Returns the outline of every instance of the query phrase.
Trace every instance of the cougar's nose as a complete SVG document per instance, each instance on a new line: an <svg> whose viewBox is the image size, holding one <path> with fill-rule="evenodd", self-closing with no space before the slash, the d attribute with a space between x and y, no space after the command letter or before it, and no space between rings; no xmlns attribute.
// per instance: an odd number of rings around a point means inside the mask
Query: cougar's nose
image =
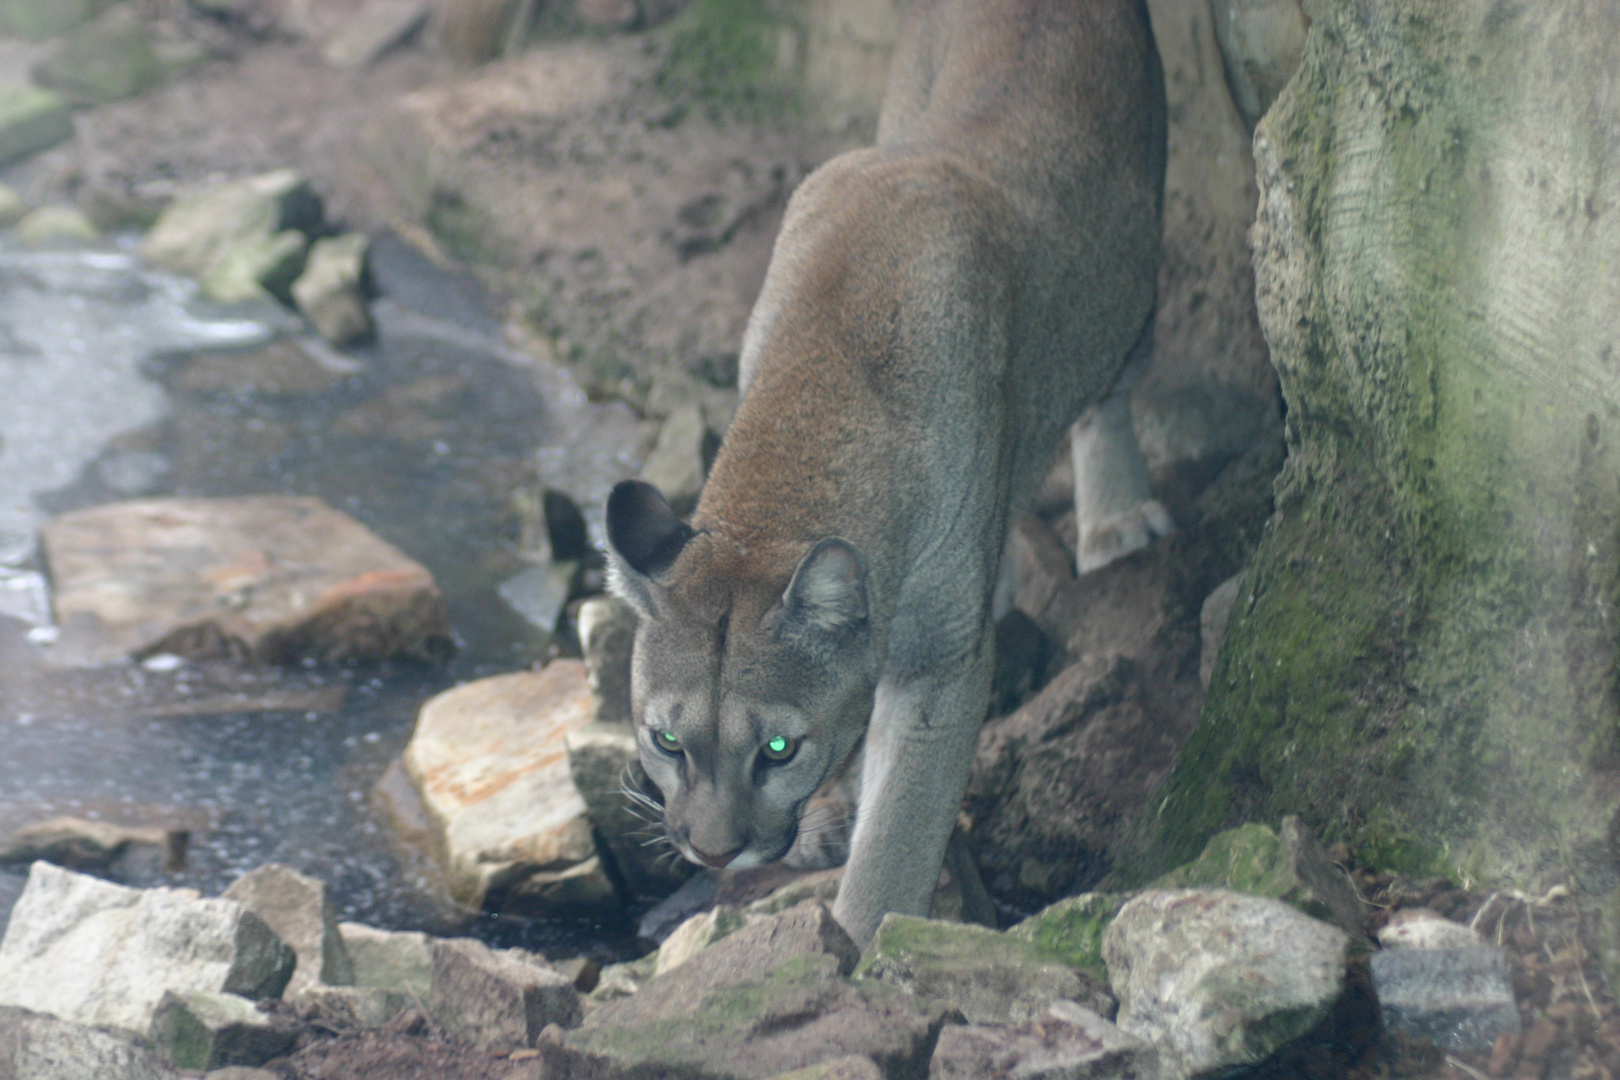
<svg viewBox="0 0 1620 1080"><path fill-rule="evenodd" d="M734 860L744 849L740 846L722 855L709 855L694 845L690 848L695 857L706 866L717 869L724 867Z"/></svg>

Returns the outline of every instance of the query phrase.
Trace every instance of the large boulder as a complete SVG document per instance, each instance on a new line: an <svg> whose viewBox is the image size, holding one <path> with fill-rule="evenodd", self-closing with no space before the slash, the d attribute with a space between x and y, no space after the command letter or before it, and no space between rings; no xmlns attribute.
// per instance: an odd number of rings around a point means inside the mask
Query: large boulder
<svg viewBox="0 0 1620 1080"><path fill-rule="evenodd" d="M1176 1080L1261 1061L1288 1040L1304 1035L1325 1018L1344 988L1348 935L1275 900L1217 891L1148 891L1127 902L1104 934L1103 949L1113 989L1119 1000L1118 1026L1158 1046L1165 1080Z"/></svg>
<svg viewBox="0 0 1620 1080"><path fill-rule="evenodd" d="M354 983L354 972L325 883L282 865L273 863L260 866L234 881L223 896L239 902L262 919L296 953L299 964L283 994L290 998L306 988L322 984L345 985Z"/></svg>
<svg viewBox="0 0 1620 1080"><path fill-rule="evenodd" d="M1192 857L1219 828L1296 813L1328 840L1344 840L1362 861L1408 874L1531 887L1570 879L1601 893L1620 883L1614 858L1620 705L1612 686L1620 658L1606 600L1620 588L1619 388L1620 214L1620 126L1607 87L1620 56L1620 11L1609 5L1454 5L1417 0L1306 3L1310 27L1302 65L1255 132L1262 198L1254 233L1259 311L1288 402L1290 456L1277 486L1277 512L1239 591L1200 727L1180 756L1147 839L1143 877Z"/></svg>
<svg viewBox="0 0 1620 1080"><path fill-rule="evenodd" d="M195 990L236 994L252 999L279 996L291 976L296 959L294 954L261 919L231 899L199 899L184 890L126 888L39 862L31 868L27 885L12 911L0 952L0 1005L14 1005L75 1022L145 1034L165 993Z"/></svg>
<svg viewBox="0 0 1620 1080"><path fill-rule="evenodd" d="M166 498L107 504L62 515L44 525L41 536L53 579L55 615L62 630L60 649L90 663L165 653L187 656L241 656L268 663L378 659L400 655L427 658L442 656L449 647L448 610L430 572L348 516L311 497L250 496L237 498Z"/></svg>
<svg viewBox="0 0 1620 1080"><path fill-rule="evenodd" d="M111 0L0 0L0 30L35 40L46 39L62 34L87 21L109 6Z"/></svg>
<svg viewBox="0 0 1620 1080"><path fill-rule="evenodd" d="M586 805L571 780L566 743L569 734L589 723L594 705L582 662L556 659L540 672L523 672L484 679L448 690L424 704L402 760L439 835L434 849L442 856L450 894L466 905L509 911L540 911L583 907L611 901L615 894L597 853Z"/></svg>

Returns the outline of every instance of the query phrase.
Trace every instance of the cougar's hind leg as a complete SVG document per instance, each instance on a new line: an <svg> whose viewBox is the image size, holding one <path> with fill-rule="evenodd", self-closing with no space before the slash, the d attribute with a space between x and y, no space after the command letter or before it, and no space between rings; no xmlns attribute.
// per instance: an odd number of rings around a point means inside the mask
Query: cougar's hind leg
<svg viewBox="0 0 1620 1080"><path fill-rule="evenodd" d="M1147 466L1134 431L1129 392L1140 377L1151 349L1151 320L1110 394L1076 421L1072 428L1072 455L1075 478L1075 503L1078 528L1077 570L1083 574L1147 546L1155 537L1169 534L1175 527L1166 509L1151 495Z"/></svg>

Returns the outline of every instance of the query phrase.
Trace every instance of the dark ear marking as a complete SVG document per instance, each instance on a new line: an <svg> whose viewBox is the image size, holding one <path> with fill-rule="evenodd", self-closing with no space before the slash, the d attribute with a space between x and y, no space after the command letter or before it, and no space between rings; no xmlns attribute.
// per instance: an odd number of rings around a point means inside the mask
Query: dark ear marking
<svg viewBox="0 0 1620 1080"><path fill-rule="evenodd" d="M627 480L616 485L609 496L606 509L608 539L613 550L631 570L646 577L656 577L669 568L695 532L678 518L662 494L653 485L640 481Z"/></svg>
<svg viewBox="0 0 1620 1080"><path fill-rule="evenodd" d="M831 633L852 628L867 618L864 563L854 546L836 536L819 540L802 559L783 597L783 612L787 625Z"/></svg>

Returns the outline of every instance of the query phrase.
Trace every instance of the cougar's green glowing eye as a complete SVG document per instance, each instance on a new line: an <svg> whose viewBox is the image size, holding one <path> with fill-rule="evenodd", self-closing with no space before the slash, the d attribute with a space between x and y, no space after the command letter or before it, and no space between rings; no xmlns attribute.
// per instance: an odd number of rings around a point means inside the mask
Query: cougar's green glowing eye
<svg viewBox="0 0 1620 1080"><path fill-rule="evenodd" d="M762 756L768 761L780 763L791 759L797 751L799 744L799 740L781 736L776 736L768 741L761 750Z"/></svg>
<svg viewBox="0 0 1620 1080"><path fill-rule="evenodd" d="M682 744L678 737L670 730L661 730L656 733L654 740L659 749L672 754L680 753L682 749Z"/></svg>

